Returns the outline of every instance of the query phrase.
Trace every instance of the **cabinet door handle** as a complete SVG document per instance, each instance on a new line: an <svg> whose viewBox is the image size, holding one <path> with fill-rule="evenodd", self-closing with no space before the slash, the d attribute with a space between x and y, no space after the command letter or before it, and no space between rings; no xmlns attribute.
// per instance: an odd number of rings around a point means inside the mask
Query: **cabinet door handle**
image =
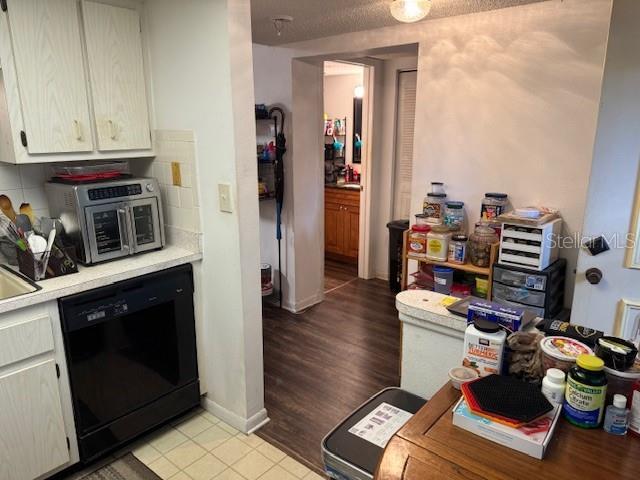
<svg viewBox="0 0 640 480"><path fill-rule="evenodd" d="M73 120L74 124L76 136L76 140L79 141L83 141L83 136L82 127L79 121L77 120Z"/></svg>
<svg viewBox="0 0 640 480"><path fill-rule="evenodd" d="M116 140L117 138L117 127L115 123L111 120L108 120L109 130L110 134L110 138L113 140Z"/></svg>

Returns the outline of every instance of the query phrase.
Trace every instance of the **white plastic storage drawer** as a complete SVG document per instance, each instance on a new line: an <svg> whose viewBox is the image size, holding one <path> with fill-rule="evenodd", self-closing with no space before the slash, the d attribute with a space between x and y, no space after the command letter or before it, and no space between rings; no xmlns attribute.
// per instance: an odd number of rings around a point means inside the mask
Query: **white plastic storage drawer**
<svg viewBox="0 0 640 480"><path fill-rule="evenodd" d="M507 270L498 266L497 265L494 269L493 279L496 281L508 286L521 288L527 288L545 292L547 281L547 277L544 275L538 275L515 271Z"/></svg>
<svg viewBox="0 0 640 480"><path fill-rule="evenodd" d="M545 294L527 289L525 288L511 287L494 282L493 285L493 294L495 298L499 298L523 304L541 307L545 307Z"/></svg>
<svg viewBox="0 0 640 480"><path fill-rule="evenodd" d="M557 259L559 252L558 237L561 230L562 222L561 218L556 219L538 226L531 226L509 223L502 223L500 247L498 264L517 266L540 271L545 269Z"/></svg>

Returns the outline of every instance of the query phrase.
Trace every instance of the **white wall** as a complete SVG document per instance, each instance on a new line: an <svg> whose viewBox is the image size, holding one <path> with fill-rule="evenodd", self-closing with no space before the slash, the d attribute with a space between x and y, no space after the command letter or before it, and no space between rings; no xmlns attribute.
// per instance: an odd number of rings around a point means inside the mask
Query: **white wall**
<svg viewBox="0 0 640 480"><path fill-rule="evenodd" d="M324 75L324 113L327 114L329 119L341 119L346 118L347 137L335 137L341 142L345 142L345 150L346 164L352 164L353 154L354 112L353 114L354 91L357 86L363 86L364 78L364 66L360 74L332 75ZM355 166L356 171L360 171L360 166Z"/></svg>
<svg viewBox="0 0 640 480"><path fill-rule="evenodd" d="M290 144L291 136L291 107L292 103L291 92L291 59L294 52L285 48L271 47L253 44L253 64L255 101L270 106L278 105L284 110L287 117L285 121L284 132L286 137L289 141L288 150L284 157L285 181L284 205L282 215L282 247L283 307L293 309L294 298L293 263L293 230L292 226L293 196L293 178L292 173L293 152ZM272 265L274 274L274 287L279 289L277 272L278 258L276 235L276 225L275 200L260 202L260 255L261 261Z"/></svg>
<svg viewBox="0 0 640 480"><path fill-rule="evenodd" d="M418 212L428 183L433 180L445 181L451 197L465 201L472 220L477 216L484 191L507 191L516 205L543 204L560 208L568 233L579 230L582 223L597 115L605 49L610 17L611 0L566 0L540 3L363 32L359 32L289 45L301 57L312 55L313 59L401 44L419 42L418 90L412 196L412 210ZM310 151L312 139L302 125L296 126L293 139L296 148ZM577 250L565 250L561 254L569 259L568 299L570 305ZM312 211L319 199L306 191L295 207ZM305 265L296 270L296 277L310 275L317 262L307 256ZM312 168L316 158L306 157L296 162L295 168L302 170ZM311 76L307 77L306 92L315 90ZM318 226L305 225L305 229L313 229L320 234ZM311 98L307 97L305 110L310 111ZM294 91L294 107L298 100Z"/></svg>
<svg viewBox="0 0 640 480"><path fill-rule="evenodd" d="M244 0L229 2L222 0L192 0L177 2L170 0L156 0L145 4L145 26L149 44L156 126L159 130L190 130L194 132L202 217L203 260L196 270L196 284L199 312L203 320L203 329L197 333L204 344L204 364L200 364L200 376L207 382L209 392L204 406L245 432L266 420L266 412L263 407L263 381L261 311L259 287L258 204L256 188L255 131L253 116L253 92L249 2ZM219 212L216 186L220 183L230 183L234 213Z"/></svg>
<svg viewBox="0 0 640 480"><path fill-rule="evenodd" d="M608 46L597 132L583 233L586 237L603 235L607 238L617 235L624 240L631 227L631 211L639 177L640 149L640 32L638 27L640 20L640 3L636 0L615 0ZM624 268L625 245L611 243L611 250L594 257L582 251L578 261L578 273L571 322L603 330L609 333L613 332L618 302L623 298L631 301L640 302L640 271ZM603 273L603 280L597 285L591 285L586 281L585 272L590 267L600 268Z"/></svg>

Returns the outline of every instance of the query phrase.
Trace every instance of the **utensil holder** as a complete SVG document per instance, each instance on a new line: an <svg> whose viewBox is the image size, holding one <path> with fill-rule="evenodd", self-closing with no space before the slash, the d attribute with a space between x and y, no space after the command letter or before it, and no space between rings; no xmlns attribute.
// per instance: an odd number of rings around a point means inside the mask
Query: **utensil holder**
<svg viewBox="0 0 640 480"><path fill-rule="evenodd" d="M19 271L32 280L36 281L53 278L78 272L75 251L75 247L61 247L54 244L49 255L49 260L45 270L44 265L44 255L40 258L35 258L33 254L29 251L24 251L16 247Z"/></svg>

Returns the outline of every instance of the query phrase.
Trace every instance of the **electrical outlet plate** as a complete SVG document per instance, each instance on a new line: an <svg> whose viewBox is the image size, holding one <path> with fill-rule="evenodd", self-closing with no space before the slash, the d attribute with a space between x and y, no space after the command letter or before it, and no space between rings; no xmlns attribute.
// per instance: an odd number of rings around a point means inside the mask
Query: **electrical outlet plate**
<svg viewBox="0 0 640 480"><path fill-rule="evenodd" d="M232 203L231 192L231 188L230 184L218 183L219 203L219 208L221 212L226 212L231 213L233 212Z"/></svg>
<svg viewBox="0 0 640 480"><path fill-rule="evenodd" d="M181 174L180 163L178 162L172 162L171 165L172 180L172 184L175 186L182 186L181 178Z"/></svg>

